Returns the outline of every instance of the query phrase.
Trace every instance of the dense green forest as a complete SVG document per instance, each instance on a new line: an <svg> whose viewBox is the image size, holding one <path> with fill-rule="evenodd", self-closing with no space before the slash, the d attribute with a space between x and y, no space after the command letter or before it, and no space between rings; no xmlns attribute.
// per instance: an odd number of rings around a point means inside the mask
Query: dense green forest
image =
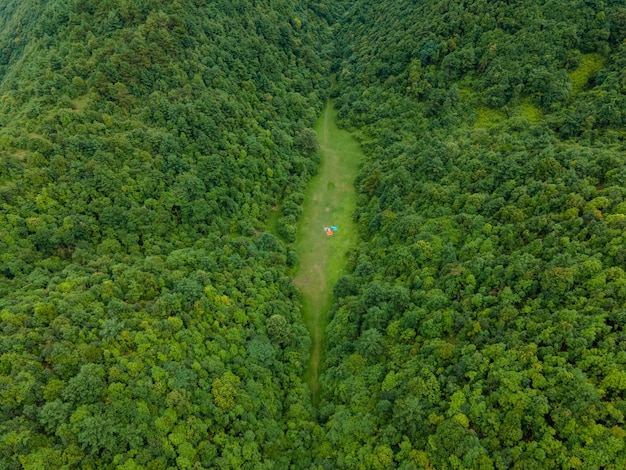
<svg viewBox="0 0 626 470"><path fill-rule="evenodd" d="M286 274L295 257L282 241L263 231L273 205L282 204L286 216L278 221L282 232L291 230L305 184L317 167L312 127L327 94L329 59L327 22L332 12L313 1L152 1L14 0L0 5L0 321L0 467L4 469L111 468L309 468L313 423L308 389L301 378L308 356L308 336L300 317L298 294Z"/></svg>
<svg viewBox="0 0 626 470"><path fill-rule="evenodd" d="M335 286L337 304L328 333L327 372L322 383L326 404L320 409L327 440L320 456L342 468L528 469L547 468L626 468L626 368L626 237L626 8L618 1L443 1L428 2L365 0L354 3L340 25L340 59L336 65L341 121L359 135L368 157L358 178L359 207L355 216L363 243L352 258L352 272Z"/></svg>
<svg viewBox="0 0 626 470"><path fill-rule="evenodd" d="M626 8L620 0L497 1L322 0L171 0L8 0L0 3L0 469L344 468L349 469L595 469L626 468ZM359 247L350 255L349 272L335 284L320 407L314 408L303 376L311 341L301 318L300 294L290 279L298 262L293 246L307 182L318 168L317 141L312 127L330 92L335 98L340 123L358 137L366 157L356 182Z"/></svg>

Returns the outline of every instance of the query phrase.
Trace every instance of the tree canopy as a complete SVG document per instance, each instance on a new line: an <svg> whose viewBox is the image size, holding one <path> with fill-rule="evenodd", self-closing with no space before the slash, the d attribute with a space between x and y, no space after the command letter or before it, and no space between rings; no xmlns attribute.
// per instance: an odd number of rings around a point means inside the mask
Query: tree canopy
<svg viewBox="0 0 626 470"><path fill-rule="evenodd" d="M308 336L299 315L299 296L286 274L293 258L283 241L264 231L273 206L302 190L318 164L310 128L322 107L328 80L329 54L327 50L329 12L315 2L208 2L28 0L4 2L0 10L0 407L0 465L3 469L74 468L310 468L305 446L312 438L314 423L308 392L301 378L308 351Z"/></svg>
<svg viewBox="0 0 626 470"><path fill-rule="evenodd" d="M54 468L184 469L189 468L501 469L520 468L618 469L626 467L626 246L626 42L626 8L618 1L385 0L313 1L8 0L0 4L0 467L7 470ZM356 182L359 246L350 254L349 269L335 285L319 408L314 408L303 377L311 342L301 317L300 296L290 277L298 260L292 247L307 183L317 170L319 143L311 127L330 94L337 100L339 122L359 139L366 157Z"/></svg>
<svg viewBox="0 0 626 470"><path fill-rule="evenodd" d="M623 216L626 187L623 179L624 155L624 8L613 2L411 2L363 1L353 3L340 22L340 57L334 65L341 119L360 137L367 157L357 183L360 196L356 215L363 243L352 259L352 270L336 287L337 300L329 331L328 367L322 383L325 396L323 419L330 445L324 448L324 459L343 468L619 468L626 465L624 442L624 324L621 320L625 297Z"/></svg>

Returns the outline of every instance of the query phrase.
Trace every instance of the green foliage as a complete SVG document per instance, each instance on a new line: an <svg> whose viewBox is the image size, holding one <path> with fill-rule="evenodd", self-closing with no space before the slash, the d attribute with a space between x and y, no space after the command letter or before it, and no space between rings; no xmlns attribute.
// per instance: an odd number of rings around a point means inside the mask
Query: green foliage
<svg viewBox="0 0 626 470"><path fill-rule="evenodd" d="M264 233L271 208L284 200L293 236L306 181L315 173L317 143L310 130L325 101L329 62L328 23L335 13L312 2L286 2L270 5L251 2L80 1L3 2L0 8L0 391L0 468L261 468L312 467L311 456L301 450L316 428L303 376L308 340L300 315L299 297L286 272L295 260L281 240Z"/></svg>
<svg viewBox="0 0 626 470"><path fill-rule="evenodd" d="M543 119L543 115L541 111L538 107L534 105L528 100L523 100L520 104L520 108L521 116L526 119L532 123L538 123Z"/></svg>
<svg viewBox="0 0 626 470"><path fill-rule="evenodd" d="M269 338L276 344L286 346L292 343L293 339L293 332L290 326L284 316L279 314L274 314L267 319L266 325Z"/></svg>
<svg viewBox="0 0 626 470"><path fill-rule="evenodd" d="M478 107L476 110L477 118L474 124L475 128L487 128L491 127L507 118L503 112L484 107Z"/></svg>
<svg viewBox="0 0 626 470"><path fill-rule="evenodd" d="M0 463L2 469L77 468L626 468L624 343L626 179L623 147L626 103L624 84L626 11L614 1L449 1L269 2L25 0L3 2L0 8ZM283 243L294 241L308 179L317 171L319 145L311 129L330 89L329 68L337 73L333 88L340 123L355 131L367 156L357 179L357 209L352 217L362 239L348 260L349 272L338 281L327 337L321 404L315 413L303 378L310 342L301 318L300 296L287 274L295 264L294 251Z"/></svg>
<svg viewBox="0 0 626 470"><path fill-rule="evenodd" d="M452 2L364 1L352 3L340 28L342 58L337 61L337 102L342 123L360 133L366 157L357 181L358 205L355 215L362 241L351 262L352 269L336 286L320 408L329 445L318 445L325 464L342 468L613 468L625 464L623 387L624 299L623 207L626 196L623 174L624 80L623 7L600 2Z"/></svg>
<svg viewBox="0 0 626 470"><path fill-rule="evenodd" d="M605 62L605 58L596 53L592 53L588 54L584 54L580 56L577 67L569 73L569 77L573 85L573 92L578 93L584 91L593 76L597 74L602 68Z"/></svg>

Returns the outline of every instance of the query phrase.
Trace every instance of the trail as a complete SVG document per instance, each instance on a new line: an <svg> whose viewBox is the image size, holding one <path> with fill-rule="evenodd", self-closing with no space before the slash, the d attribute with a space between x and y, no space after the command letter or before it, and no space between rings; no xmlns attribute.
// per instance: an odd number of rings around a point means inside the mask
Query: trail
<svg viewBox="0 0 626 470"><path fill-rule="evenodd" d="M358 167L362 154L358 144L347 131L339 129L336 124L336 113L330 100L316 124L315 129L320 143L321 163L318 174L312 178L307 189L295 247L299 261L294 281L301 291L305 322L310 332L312 343L312 352L306 375L306 379L310 387L314 404L319 403L321 368L323 364L328 316L332 303L332 288L345 269L347 251L356 245L357 239L356 227L351 218L356 205L356 192L353 184L358 172ZM338 231L332 236L327 236L323 229L333 225L338 227Z"/></svg>

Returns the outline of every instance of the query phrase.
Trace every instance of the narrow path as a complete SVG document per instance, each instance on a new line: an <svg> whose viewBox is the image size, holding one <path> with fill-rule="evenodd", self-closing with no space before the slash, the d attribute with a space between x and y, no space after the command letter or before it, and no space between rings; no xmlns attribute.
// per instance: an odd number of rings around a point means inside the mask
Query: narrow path
<svg viewBox="0 0 626 470"><path fill-rule="evenodd" d="M325 348L326 331L329 311L332 305L332 288L345 269L347 251L356 245L357 240L356 227L351 218L356 205L356 194L353 184L358 172L358 167L362 154L358 144L347 131L340 129L336 126L336 113L330 100L316 124L315 129L318 136L322 160L318 173L310 182L307 190L295 245L299 261L294 282L302 292L304 319L310 333L312 342L312 351L306 379L311 389L314 404L318 404L320 391L319 381ZM338 230L330 237L324 231L324 227L337 226Z"/></svg>

